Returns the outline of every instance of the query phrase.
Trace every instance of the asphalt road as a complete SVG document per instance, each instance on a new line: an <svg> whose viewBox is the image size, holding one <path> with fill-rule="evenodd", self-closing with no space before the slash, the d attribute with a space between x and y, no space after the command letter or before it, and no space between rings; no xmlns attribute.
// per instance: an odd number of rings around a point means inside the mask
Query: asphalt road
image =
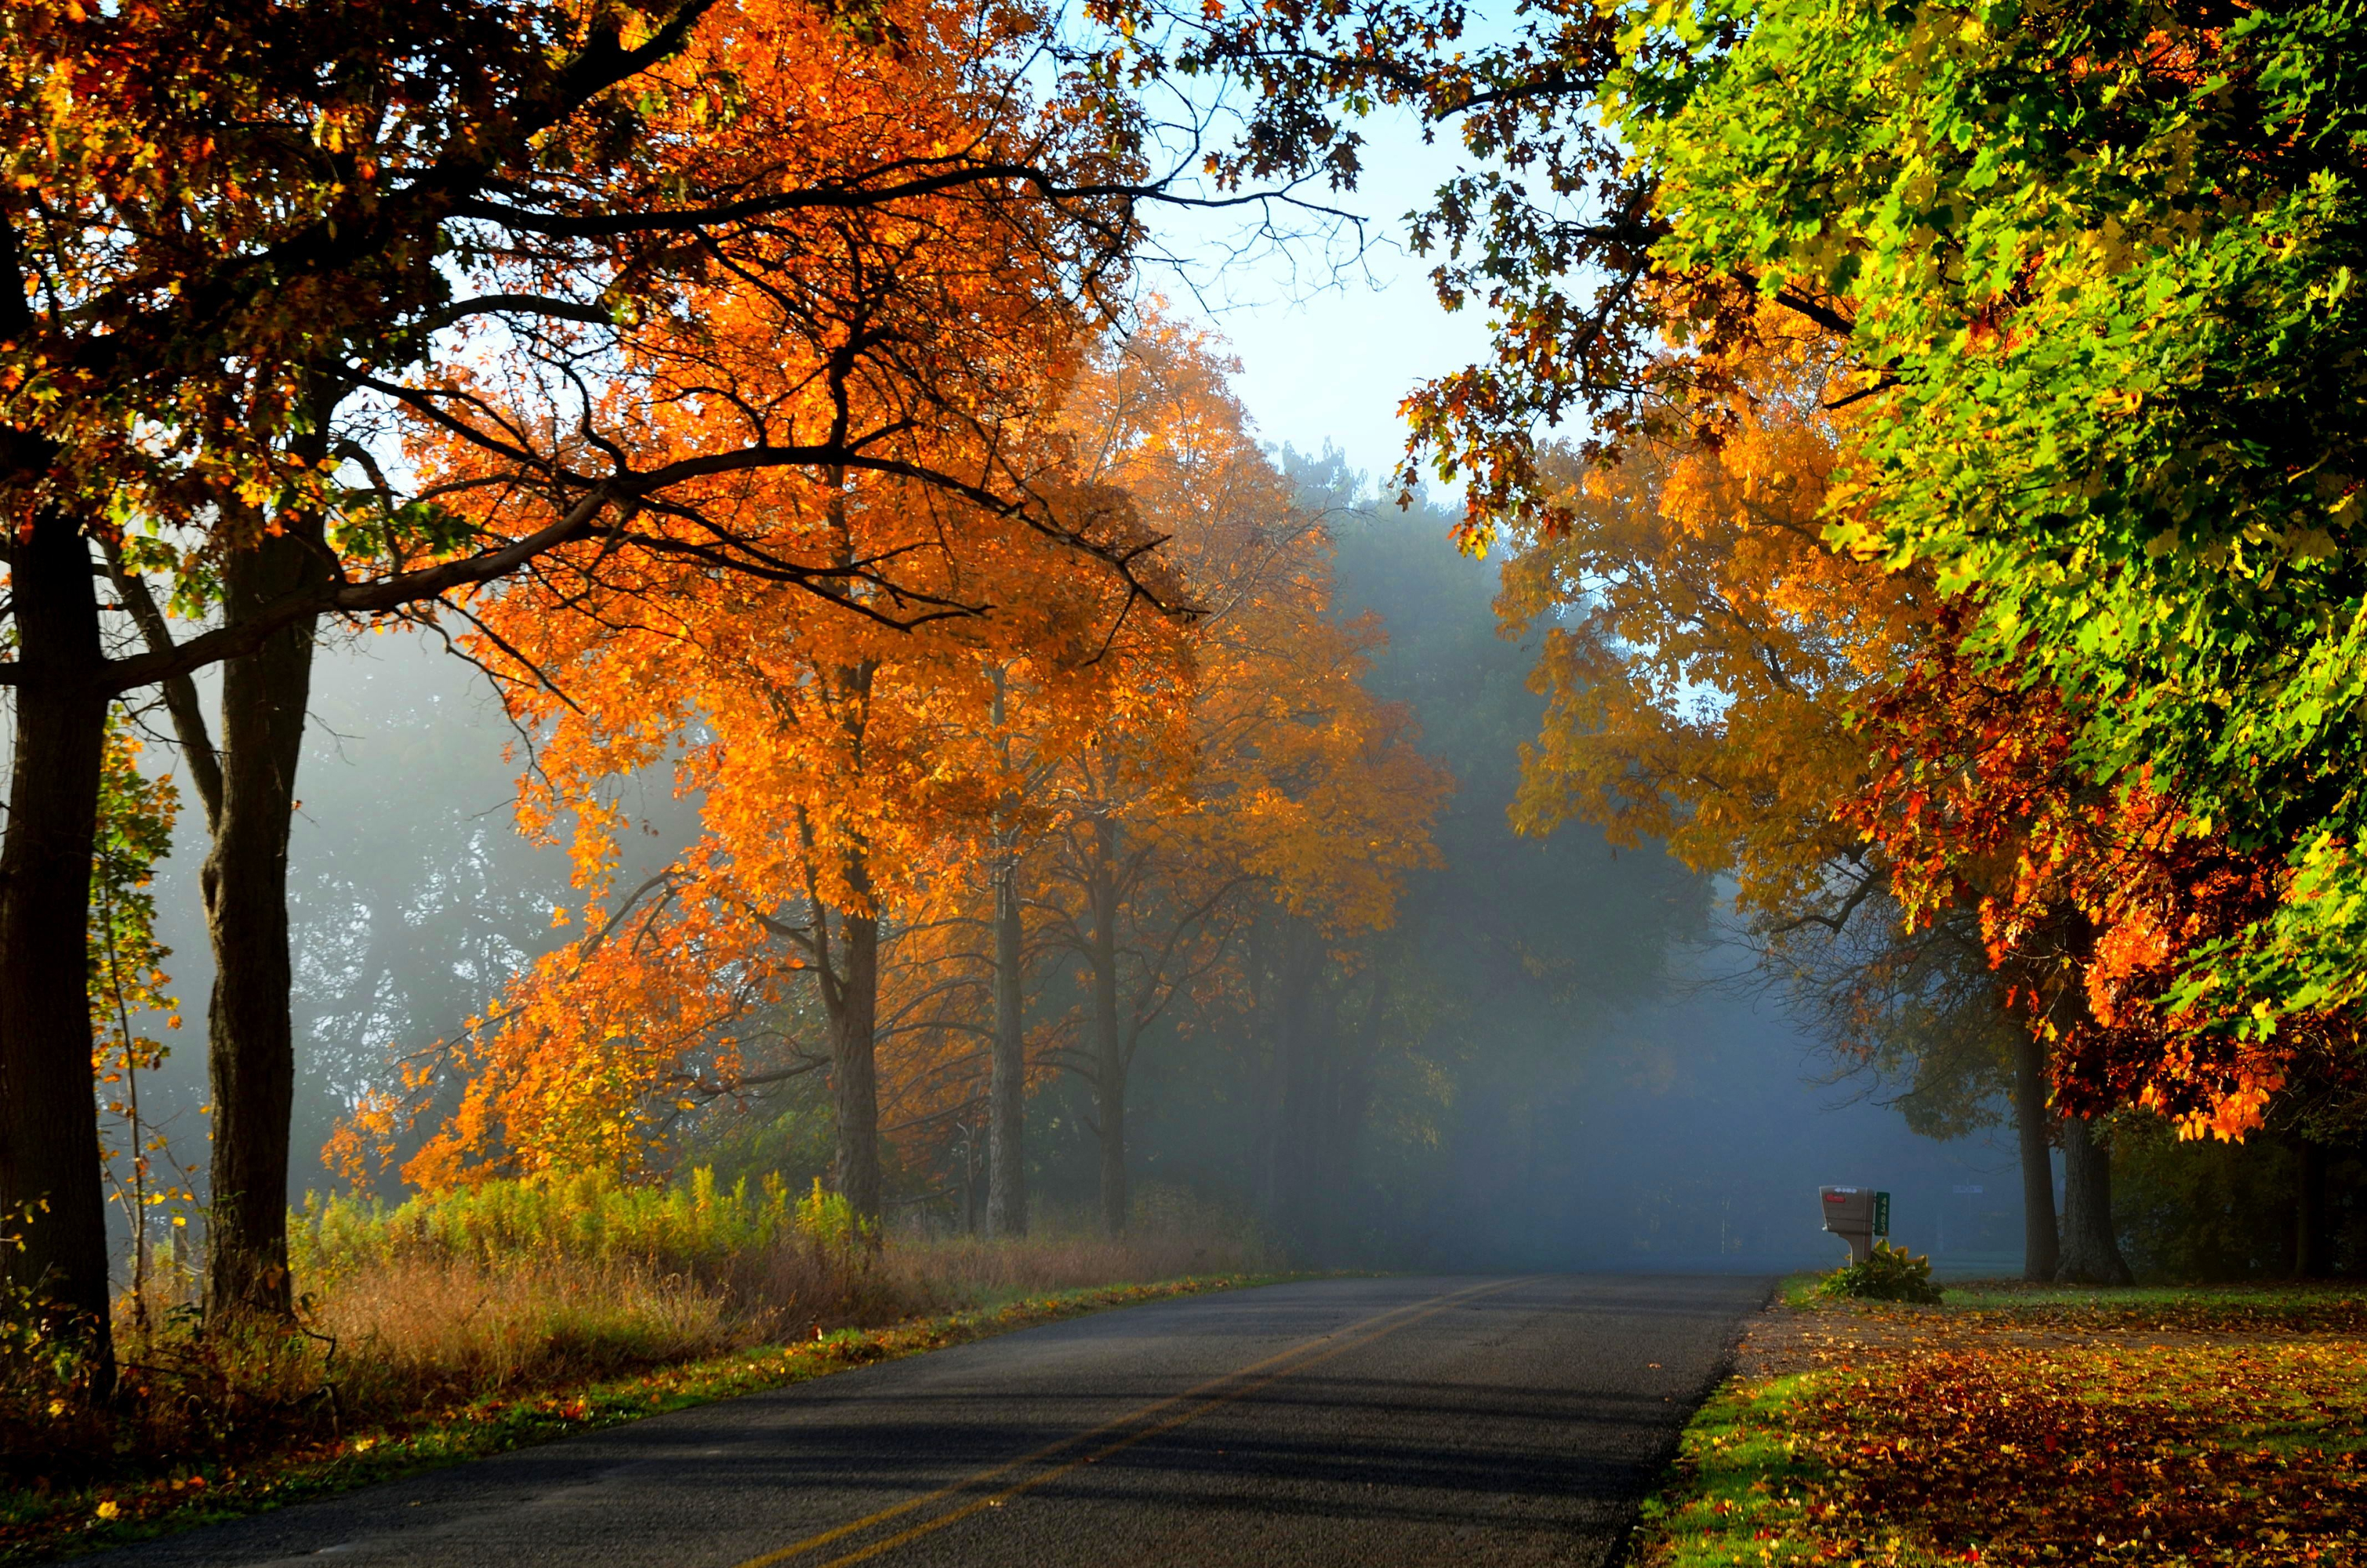
<svg viewBox="0 0 2367 1568"><path fill-rule="evenodd" d="M1765 1280L1696 1277L1542 1276L1308 1281L1112 1311L618 1427L145 1544L105 1558L120 1568L298 1562L661 1568L1067 1568L1070 1565L1495 1565L1608 1562L1689 1412L1722 1372L1741 1317L1765 1299Z"/></svg>

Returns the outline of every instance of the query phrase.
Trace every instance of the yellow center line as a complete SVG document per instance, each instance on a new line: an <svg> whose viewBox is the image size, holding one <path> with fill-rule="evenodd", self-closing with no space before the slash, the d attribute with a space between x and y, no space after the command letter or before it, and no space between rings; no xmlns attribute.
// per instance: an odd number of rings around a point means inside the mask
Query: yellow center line
<svg viewBox="0 0 2367 1568"><path fill-rule="evenodd" d="M843 1568L920 1538L1149 1438L1171 1430L1296 1371L1354 1349L1473 1297L1523 1283L1515 1280L1491 1282L1397 1307L1278 1352L916 1497L806 1538L739 1564L736 1568L768 1568L954 1496L1194 1400L1204 1402L1165 1420L1132 1432L1107 1446L860 1550L819 1564L816 1568Z"/></svg>

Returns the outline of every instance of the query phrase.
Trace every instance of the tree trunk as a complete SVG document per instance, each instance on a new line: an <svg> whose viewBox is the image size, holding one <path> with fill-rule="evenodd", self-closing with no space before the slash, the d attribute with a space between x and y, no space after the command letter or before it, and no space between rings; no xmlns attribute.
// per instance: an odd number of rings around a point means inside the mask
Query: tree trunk
<svg viewBox="0 0 2367 1568"><path fill-rule="evenodd" d="M1023 931L1015 867L1007 848L994 879L995 902L994 1026L989 1092L988 1232L997 1237L1023 1237L1028 1223L1025 1156L1025 1066L1021 964Z"/></svg>
<svg viewBox="0 0 2367 1568"><path fill-rule="evenodd" d="M838 1006L832 1010L832 1081L836 1125L835 1185L859 1217L875 1222L882 1212L875 1041L878 996L878 923L876 917L847 914L841 916L841 966Z"/></svg>
<svg viewBox="0 0 2367 1568"><path fill-rule="evenodd" d="M315 639L315 623L306 618L223 667L220 731L221 801L201 884L216 972L209 1010L210 1073L213 1104L209 1311L218 1319L254 1315L285 1319L292 1315L286 1226L294 1062L287 882L289 837ZM312 546L300 536L270 534L225 559L223 582L226 617L232 623L299 587L320 568Z"/></svg>
<svg viewBox="0 0 2367 1568"><path fill-rule="evenodd" d="M108 702L90 547L70 518L44 511L11 551L11 588L17 640L15 753L4 850L0 848L0 1221L22 1238L6 1258L8 1278L51 1305L52 1332L91 1335L93 1383L101 1393L112 1386L108 1255L94 1083L85 943Z"/></svg>
<svg viewBox="0 0 2367 1568"><path fill-rule="evenodd" d="M2025 1233L2024 1280L2042 1282L2055 1279L2060 1260L2051 1156L2049 1098L2045 1045L2025 1028L2017 1028L2015 1053L2015 1083L2012 1098L2020 1147Z"/></svg>
<svg viewBox="0 0 2367 1568"><path fill-rule="evenodd" d="M2065 1283L2124 1286L2133 1283L2133 1276L2118 1247L2112 1206L2109 1148L2095 1137L2090 1122L2074 1116L2063 1122L2066 1178L2063 1242L2056 1280Z"/></svg>
<svg viewBox="0 0 2367 1568"><path fill-rule="evenodd" d="M2333 1236L2329 1221L2327 1148L2321 1143L2301 1138L2293 1145L2297 1185L2295 1213L2295 1273L2300 1279L2312 1280L2328 1278L2333 1270Z"/></svg>
<svg viewBox="0 0 2367 1568"><path fill-rule="evenodd" d="M1101 1201L1104 1231L1113 1237L1125 1234L1129 1207L1126 1150L1127 1050L1118 1020L1116 904L1115 829L1105 820L1096 825L1096 854L1092 888L1094 925L1092 940L1094 1048L1093 1098L1098 1126Z"/></svg>

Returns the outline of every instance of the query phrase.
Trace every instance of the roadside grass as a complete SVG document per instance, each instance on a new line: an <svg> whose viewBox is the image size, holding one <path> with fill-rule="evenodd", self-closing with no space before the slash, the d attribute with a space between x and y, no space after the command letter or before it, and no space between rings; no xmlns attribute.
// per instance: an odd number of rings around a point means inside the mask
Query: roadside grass
<svg viewBox="0 0 2367 1568"><path fill-rule="evenodd" d="M1682 1434L1673 1484L1642 1505L1638 1560L1670 1568L1716 1568L1783 1559L1761 1550L1785 1520L1784 1504L1820 1477L1818 1468L1800 1460L1797 1442L1786 1431L1785 1418L1805 1378L1797 1374L1750 1385L1730 1382L1707 1400Z"/></svg>
<svg viewBox="0 0 2367 1568"><path fill-rule="evenodd" d="M1122 1239L1053 1222L1013 1241L866 1232L832 1194L718 1186L699 1175L673 1189L630 1189L605 1179L495 1184L388 1207L342 1201L307 1206L291 1239L291 1265L303 1304L295 1325L204 1324L188 1305L195 1281L166 1269L116 1314L121 1373L112 1398L92 1399L79 1361L62 1347L0 1359L0 1562L32 1561L261 1508L661 1410L771 1386L1104 1308L1285 1278L1254 1232L1174 1196L1152 1193Z"/></svg>
<svg viewBox="0 0 2367 1568"><path fill-rule="evenodd" d="M65 1488L0 1493L0 1562L48 1561L258 1512L697 1404L799 1383L818 1377L1104 1310L1285 1280L1293 1275L1200 1276L1152 1283L1072 1289L879 1328L846 1328L810 1339L664 1366L575 1386L484 1396L417 1410L407 1416L261 1454L238 1464L193 1457L159 1473Z"/></svg>
<svg viewBox="0 0 2367 1568"><path fill-rule="evenodd" d="M2367 1562L2367 1301L2356 1290L2297 1287L2081 1292L1984 1282L1949 1292L1938 1309L1821 1302L1787 1285L1745 1348L1742 1369L1695 1415L1660 1495L1646 1505L1631 1560L1644 1568L1739 1568L1766 1563L1843 1562L1918 1568L1943 1563L2300 1564Z"/></svg>

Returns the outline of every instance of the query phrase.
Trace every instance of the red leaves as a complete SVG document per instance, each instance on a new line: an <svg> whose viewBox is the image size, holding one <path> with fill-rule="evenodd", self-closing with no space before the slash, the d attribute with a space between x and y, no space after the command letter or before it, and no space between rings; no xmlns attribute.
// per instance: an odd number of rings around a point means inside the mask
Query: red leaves
<svg viewBox="0 0 2367 1568"><path fill-rule="evenodd" d="M1944 616L1917 660L1869 709L1862 721L1874 765L1866 784L1839 810L1890 859L1892 889L1911 918L1927 921L1945 907L1972 908L2009 1002L2052 1050L2058 1102L2078 1115L2136 1103L2178 1121L2186 1134L2238 1137L2259 1126L2269 1098L2288 1082L2297 1054L2325 1059L2337 1021L2299 1019L2274 1042L2237 1041L2223 1018L2172 1005L2169 994L2203 949L2240 933L2273 910L2286 883L2281 857L2235 849L2222 834L2203 829L2140 774L2100 784L2071 752L2078 718L2057 694L2014 665L1986 667L1957 650L1957 620Z"/></svg>
<svg viewBox="0 0 2367 1568"><path fill-rule="evenodd" d="M2047 1344L2016 1335L1979 1332L1818 1391L1795 1412L1802 1455L1818 1461L1831 1479L1810 1487L1805 1515L1849 1545L1861 1536L1905 1531L1946 1560L2021 1563L2083 1562L2107 1551L2114 1561L2273 1563L2353 1560L2367 1545L2367 1470L2360 1462L2367 1350L2357 1339L2179 1348Z"/></svg>
<svg viewBox="0 0 2367 1568"><path fill-rule="evenodd" d="M2367 1298L2320 1292L2236 1290L2047 1300L1994 1292L1984 1309L1863 1309L1845 1314L1780 1309L1744 1341L1745 1375L1720 1390L1686 1429L1673 1490L1646 1505L1647 1533L1636 1560L1648 1568L1727 1568L1758 1563L1916 1564L1976 1562L2052 1568L2088 1563L2282 1565L2367 1562Z"/></svg>

